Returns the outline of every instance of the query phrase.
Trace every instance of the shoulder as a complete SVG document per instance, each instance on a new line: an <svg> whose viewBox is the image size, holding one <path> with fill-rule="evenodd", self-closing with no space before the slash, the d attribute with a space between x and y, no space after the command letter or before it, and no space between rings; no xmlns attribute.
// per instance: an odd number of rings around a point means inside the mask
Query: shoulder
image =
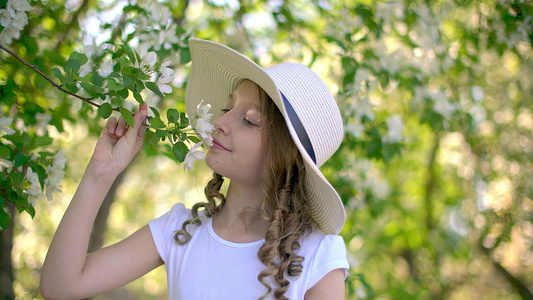
<svg viewBox="0 0 533 300"><path fill-rule="evenodd" d="M179 224L179 228L173 228L175 229L181 228L181 223L191 217L190 209L188 209L181 203L177 203L172 207L170 211L167 212L161 216L149 222L150 228L157 227L174 227Z"/></svg>
<svg viewBox="0 0 533 300"><path fill-rule="evenodd" d="M320 252L325 249L338 249L338 251L345 255L346 253L346 248L345 243L342 237L338 235L326 234L318 230L314 229L309 233L303 235L300 242L301 248L301 252L310 253L316 252Z"/></svg>
<svg viewBox="0 0 533 300"><path fill-rule="evenodd" d="M349 264L347 258L346 246L343 238L338 235L325 234L318 230L313 230L312 232L303 236L301 240L301 248L298 254L304 257L303 268L307 274L309 281L308 287L312 287L330 272L337 269L341 269L345 279L349 268Z"/></svg>

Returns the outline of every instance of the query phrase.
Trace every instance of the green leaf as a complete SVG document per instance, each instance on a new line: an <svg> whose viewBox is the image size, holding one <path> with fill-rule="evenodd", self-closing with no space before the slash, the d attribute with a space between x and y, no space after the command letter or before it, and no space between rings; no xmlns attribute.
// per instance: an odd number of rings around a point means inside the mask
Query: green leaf
<svg viewBox="0 0 533 300"><path fill-rule="evenodd" d="M31 146L28 150L33 149L39 147L51 145L54 139L48 136L38 136L36 137L35 137Z"/></svg>
<svg viewBox="0 0 533 300"><path fill-rule="evenodd" d="M180 116L179 112L175 109L170 109L168 110L167 111L167 119L169 123L175 123L179 121Z"/></svg>
<svg viewBox="0 0 533 300"><path fill-rule="evenodd" d="M127 67L123 67L121 71L123 74L127 74L133 77L135 77L142 73L143 72L139 69L132 66L125 66Z"/></svg>
<svg viewBox="0 0 533 300"><path fill-rule="evenodd" d="M146 87L156 94L160 97L164 97L164 96L159 89L156 83L152 82L146 82Z"/></svg>
<svg viewBox="0 0 533 300"><path fill-rule="evenodd" d="M111 114L113 110L111 104L107 103L103 103L98 109L98 113L103 119L107 119Z"/></svg>
<svg viewBox="0 0 533 300"><path fill-rule="evenodd" d="M48 81L38 74L36 73L34 76L34 83L35 87L39 90L42 90L46 88L48 84Z"/></svg>
<svg viewBox="0 0 533 300"><path fill-rule="evenodd" d="M64 75L62 73L58 68L53 68L52 70L52 74L57 78L59 79L62 84L65 84L67 80L66 79Z"/></svg>
<svg viewBox="0 0 533 300"><path fill-rule="evenodd" d="M186 64L191 61L191 53L189 48L188 47L186 48L181 48L180 51L180 63L182 64Z"/></svg>
<svg viewBox="0 0 533 300"><path fill-rule="evenodd" d="M79 72L81 65L79 61L72 59L68 59L65 64L64 71L65 69L65 73L70 74L76 74Z"/></svg>
<svg viewBox="0 0 533 300"><path fill-rule="evenodd" d="M188 137L187 135L187 139L194 143L195 144L201 141L198 137L193 135L189 135Z"/></svg>
<svg viewBox="0 0 533 300"><path fill-rule="evenodd" d="M107 83L107 85L106 87L111 91L116 91L121 90L125 87L124 86L118 83L112 78L110 78Z"/></svg>
<svg viewBox="0 0 533 300"><path fill-rule="evenodd" d="M97 87L95 85L88 83L82 81L80 84L91 96L95 96L97 91Z"/></svg>
<svg viewBox="0 0 533 300"><path fill-rule="evenodd" d="M14 143L17 149L20 149L29 146L31 143L31 138L28 134L28 133L25 132L21 134L15 134L7 136L3 136L8 140L9 140Z"/></svg>
<svg viewBox="0 0 533 300"><path fill-rule="evenodd" d="M186 155L189 151L188 147L182 142L179 142L173 145L173 153L175 158L181 163L185 160L185 157Z"/></svg>
<svg viewBox="0 0 533 300"><path fill-rule="evenodd" d="M59 52L47 50L44 50L44 57L48 58L53 64L58 65L64 65L66 61L63 55L62 56Z"/></svg>
<svg viewBox="0 0 533 300"><path fill-rule="evenodd" d="M135 91L136 93L140 93L145 87L142 81L140 80L136 80L134 86Z"/></svg>
<svg viewBox="0 0 533 300"><path fill-rule="evenodd" d="M121 49L125 52L129 59L133 62L135 62L135 56L133 51L128 45L122 44L124 45L120 45Z"/></svg>
<svg viewBox="0 0 533 300"><path fill-rule="evenodd" d="M30 215L32 219L35 217L35 208L31 205L28 202L28 206L26 206L24 210Z"/></svg>
<svg viewBox="0 0 533 300"><path fill-rule="evenodd" d="M73 52L72 52L69 58L69 60L74 60L78 62L79 62L80 66L86 64L88 61L88 59L86 55L75 51Z"/></svg>
<svg viewBox="0 0 533 300"><path fill-rule="evenodd" d="M11 156L13 152L8 146L1 144L0 145L0 158L3 159L7 159Z"/></svg>
<svg viewBox="0 0 533 300"><path fill-rule="evenodd" d="M92 76L93 82L96 86L101 87L103 84L103 79L97 74L93 74Z"/></svg>
<svg viewBox="0 0 533 300"><path fill-rule="evenodd" d="M144 102L141 95L139 93L135 92L133 93L134 97L139 104L142 105L144 104Z"/></svg>
<svg viewBox="0 0 533 300"><path fill-rule="evenodd" d="M134 127L134 121L132 113L128 110L124 108L120 107L119 110L120 113L125 120L129 126Z"/></svg>
<svg viewBox="0 0 533 300"><path fill-rule="evenodd" d="M164 128L166 127L163 121L158 117L155 117L151 120L150 127L156 129Z"/></svg>
<svg viewBox="0 0 533 300"><path fill-rule="evenodd" d="M2 230L5 230L8 226L10 222L10 217L8 213L3 209L3 205L0 208L0 226ZM2 203L3 204L3 200Z"/></svg>
<svg viewBox="0 0 533 300"><path fill-rule="evenodd" d="M150 108L153 112L155 116L155 117L160 118L160 115L158 111L155 107L150 107Z"/></svg>
<svg viewBox="0 0 533 300"><path fill-rule="evenodd" d="M155 132L148 130L145 135L145 145L156 145L159 140L159 139L155 134Z"/></svg>
<svg viewBox="0 0 533 300"><path fill-rule="evenodd" d="M77 83L71 82L67 83L62 83L64 84L64 88L70 92L75 94L76 93L78 92L78 88L76 84Z"/></svg>
<svg viewBox="0 0 533 300"><path fill-rule="evenodd" d="M124 86L128 86L132 85L135 81L135 79L131 76L125 73L123 73L123 84Z"/></svg>
<svg viewBox="0 0 533 300"><path fill-rule="evenodd" d="M29 158L20 152L15 154L14 165L14 167L18 167L21 166L29 161Z"/></svg>
<svg viewBox="0 0 533 300"><path fill-rule="evenodd" d="M180 123L183 128L187 127L190 123L188 118L185 113L186 112L182 112L181 114L180 112Z"/></svg>

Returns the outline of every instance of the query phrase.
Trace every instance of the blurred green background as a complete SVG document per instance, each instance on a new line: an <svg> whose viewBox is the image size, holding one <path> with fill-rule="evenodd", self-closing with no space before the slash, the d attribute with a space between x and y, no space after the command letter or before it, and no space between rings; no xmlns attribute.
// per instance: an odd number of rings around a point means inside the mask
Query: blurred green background
<svg viewBox="0 0 533 300"><path fill-rule="evenodd" d="M283 61L296 61L308 65L324 79L336 97L344 119L346 134L341 149L321 168L345 201L347 221L341 233L346 242L351 267L346 283L348 299L533 299L533 100L532 1L425 1L249 0L171 1L160 4L167 6L178 36L188 32L193 36L221 42L245 54L265 67ZM56 194L53 202L37 201L33 220L27 213L19 214L7 206L13 228L2 232L1 279L12 283L13 294L2 284L1 299L41 299L38 286L40 268L56 227L77 186L104 122L91 107L58 91L31 70L0 50L1 113L23 121L21 126L36 127L35 105L53 117L44 129L54 140L49 151L64 150L68 161L61 193ZM136 6L151 6L151 1L48 0L35 2L20 40L8 47L50 76L53 67L84 45L104 40L115 43L136 31ZM203 188L211 174L203 162L197 162L192 172L183 172L183 167L154 147L147 147L126 171L109 197L109 216L103 213L97 223L92 241L93 247L118 241L181 201L189 205L203 198ZM165 270L161 267L125 287L94 299L167 299ZM148 103L161 109L182 107L189 65L184 63L187 52L175 47L164 53L175 57L174 92L161 99L152 94L146 97ZM186 40L178 42L186 49Z"/></svg>

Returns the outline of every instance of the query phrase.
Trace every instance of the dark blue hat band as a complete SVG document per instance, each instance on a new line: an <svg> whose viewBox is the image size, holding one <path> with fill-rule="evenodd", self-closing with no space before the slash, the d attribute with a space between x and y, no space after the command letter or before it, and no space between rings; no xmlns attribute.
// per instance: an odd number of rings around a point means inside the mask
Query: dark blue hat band
<svg viewBox="0 0 533 300"><path fill-rule="evenodd" d="M280 91L285 107L288 116L291 123L297 134L299 139L306 151L309 155L316 166L316 157L310 140L301 122L290 103L284 94Z"/></svg>

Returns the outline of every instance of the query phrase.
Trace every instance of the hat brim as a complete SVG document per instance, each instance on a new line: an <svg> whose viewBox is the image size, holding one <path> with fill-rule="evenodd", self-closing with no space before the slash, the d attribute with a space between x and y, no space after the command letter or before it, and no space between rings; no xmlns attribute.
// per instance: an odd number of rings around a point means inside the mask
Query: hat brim
<svg viewBox="0 0 533 300"><path fill-rule="evenodd" d="M226 46L211 41L190 38L189 43L192 60L191 68L186 90L186 109L193 127L198 104L203 100L205 104L211 104L210 112L216 116L220 115L227 103L228 97L237 87L239 83L246 79L251 80L263 89L275 103L284 117L290 133L304 161L306 169L306 179L305 184L309 200L311 217L318 228L325 233L332 234L339 234L345 222L345 215L344 206L338 194L313 161L300 141L288 115L278 87L274 81L265 70L245 56Z"/></svg>

